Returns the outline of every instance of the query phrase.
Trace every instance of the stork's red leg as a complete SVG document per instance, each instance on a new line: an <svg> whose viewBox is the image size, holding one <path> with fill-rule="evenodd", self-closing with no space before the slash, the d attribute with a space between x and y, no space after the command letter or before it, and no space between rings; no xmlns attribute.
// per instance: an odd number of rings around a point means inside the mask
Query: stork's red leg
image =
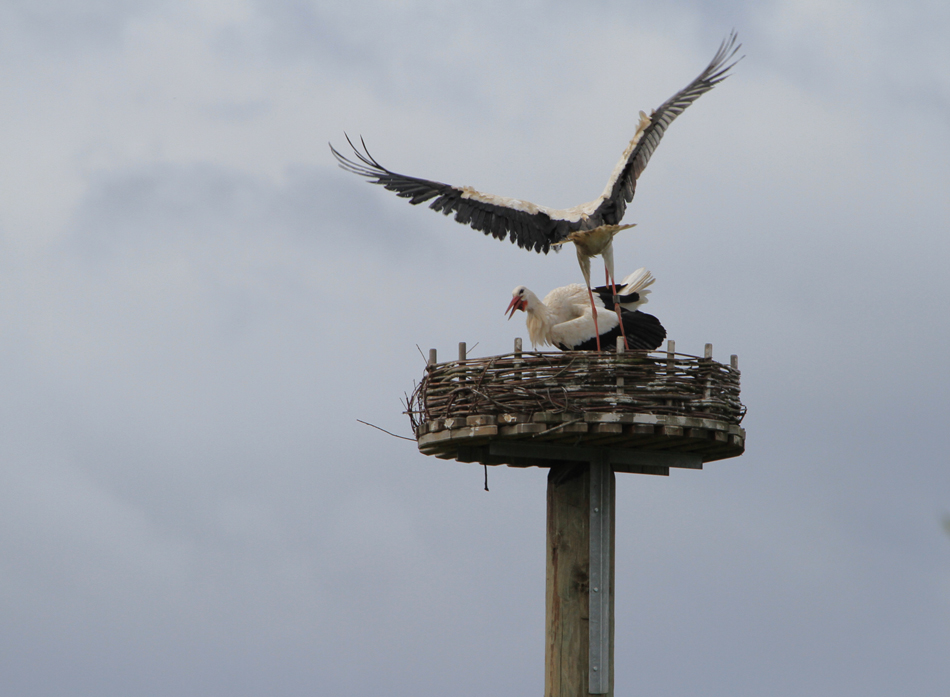
<svg viewBox="0 0 950 697"><path fill-rule="evenodd" d="M588 283L588 288L589 298L591 303L592 313L594 323L595 331L595 335L597 350L599 353L602 350L601 347L599 335L599 330L597 320L597 313L591 289Z"/></svg>
<svg viewBox="0 0 950 697"><path fill-rule="evenodd" d="M626 337L621 314L621 309L615 286L614 279L610 276L608 271L608 282L612 290L615 307L621 333L623 337L625 349L629 351L629 345Z"/></svg>

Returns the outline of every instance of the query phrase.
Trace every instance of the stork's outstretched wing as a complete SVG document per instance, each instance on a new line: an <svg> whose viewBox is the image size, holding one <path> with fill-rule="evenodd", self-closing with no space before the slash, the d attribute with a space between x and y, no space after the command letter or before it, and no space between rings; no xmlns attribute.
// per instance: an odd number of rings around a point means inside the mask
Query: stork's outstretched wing
<svg viewBox="0 0 950 697"><path fill-rule="evenodd" d="M600 198L586 205L593 208L589 216L598 221L597 225L619 223L624 215L627 203L631 202L635 194L636 182L672 121L700 96L728 77L728 72L742 57L728 64L742 46L736 44L737 36L734 30L722 43L709 65L687 86L665 102L648 117L642 111L640 126L615 168Z"/></svg>
<svg viewBox="0 0 950 697"><path fill-rule="evenodd" d="M553 244L563 241L571 231L593 229L606 224L618 224L635 192L637 179L645 167L670 123L694 101L724 79L737 60L727 65L740 47L734 31L723 42L707 68L685 88L664 103L648 117L642 112L637 130L614 170L603 193L595 200L567 209L553 209L522 200L481 193L469 187L460 187L395 173L380 165L369 153L361 138L361 150L346 136L357 160L348 159L330 144L330 148L342 168L383 186L414 205L431 200L429 207L446 215L454 212L456 221L499 239L508 238L522 248L547 253Z"/></svg>
<svg viewBox="0 0 950 697"><path fill-rule="evenodd" d="M330 145L330 149L342 168L383 186L414 205L434 199L428 207L448 215L455 211L455 220L499 239L509 238L521 248L547 253L551 244L562 239L573 229L579 229L580 225L552 217L549 213L556 212L526 201L481 193L469 187L457 187L438 182L395 173L382 166L372 157L361 138L362 151L356 147L347 135L347 140L359 162L348 159Z"/></svg>

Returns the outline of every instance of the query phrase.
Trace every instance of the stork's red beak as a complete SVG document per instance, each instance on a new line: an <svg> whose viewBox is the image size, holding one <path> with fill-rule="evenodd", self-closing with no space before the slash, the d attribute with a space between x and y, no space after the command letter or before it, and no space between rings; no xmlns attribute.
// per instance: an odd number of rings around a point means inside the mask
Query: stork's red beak
<svg viewBox="0 0 950 697"><path fill-rule="evenodd" d="M517 297L513 297L513 298L506 311L509 321L513 316L516 310L525 310L527 303L523 298Z"/></svg>

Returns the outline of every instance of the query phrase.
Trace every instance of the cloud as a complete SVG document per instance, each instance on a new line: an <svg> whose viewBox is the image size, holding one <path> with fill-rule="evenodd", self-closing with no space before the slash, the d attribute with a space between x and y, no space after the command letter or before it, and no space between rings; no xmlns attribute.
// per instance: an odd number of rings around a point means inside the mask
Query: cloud
<svg viewBox="0 0 950 697"><path fill-rule="evenodd" d="M543 681L544 471L493 468L487 495L479 467L428 458L355 419L407 434L400 398L423 373L418 346L451 356L462 339L481 356L505 352L525 325L502 317L511 287L524 283L540 292L581 279L572 254L537 256L479 234L336 169L325 143L361 133L381 162L397 170L557 206L596 197L627 138L634 114L662 102L700 70L734 21L748 55L732 76L673 123L641 181L627 220L639 225L617 244L617 270L648 266L659 278L649 303L683 351L739 355L750 440L743 458L664 478L623 476L618 486L617 683L655 692L799 694L838 691L931 693L946 684L947 565L940 518L947 509L941 434L948 384L942 367L946 350L946 132L941 83L943 10L920 2L898 11L867 3L737 5L600 3L595 12L554 4L279 4L9 6L5 67L0 213L0 617L3 677L14 692L106 694L296 694L309 690L345 692L359 674L362 691L383 694L522 694ZM907 28L924 16L917 39Z"/></svg>

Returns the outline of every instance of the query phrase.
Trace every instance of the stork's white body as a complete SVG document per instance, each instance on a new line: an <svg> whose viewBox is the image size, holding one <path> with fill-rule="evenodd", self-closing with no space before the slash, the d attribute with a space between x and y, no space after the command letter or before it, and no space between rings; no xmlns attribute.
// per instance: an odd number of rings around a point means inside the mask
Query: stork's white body
<svg viewBox="0 0 950 697"><path fill-rule="evenodd" d="M572 284L549 291L543 301L527 288L520 286L513 291L513 297L522 297L529 338L535 347L548 345L574 347L595 338L609 333L618 327L620 321L614 312L603 312L596 329L587 288L579 284ZM648 270L641 268L626 277L618 291L619 296L639 293L639 300L620 304L624 311L635 311L648 301L647 295L651 292L646 288L656 280ZM594 296L594 304L601 310L606 308L600 297Z"/></svg>

